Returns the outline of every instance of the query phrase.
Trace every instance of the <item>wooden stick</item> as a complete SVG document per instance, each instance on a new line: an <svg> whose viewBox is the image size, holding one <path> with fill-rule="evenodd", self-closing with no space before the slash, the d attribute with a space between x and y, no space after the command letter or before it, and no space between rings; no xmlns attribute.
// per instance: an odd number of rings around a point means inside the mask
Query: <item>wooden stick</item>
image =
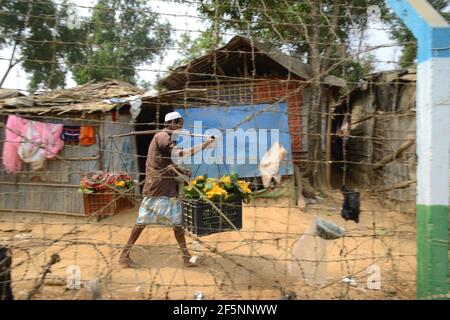
<svg viewBox="0 0 450 320"><path fill-rule="evenodd" d="M123 137L133 135L148 135L156 133L162 131L160 130L146 130L142 131L133 131L129 133L119 134L110 136L110 138ZM182 131L176 133L187 136L202 137L209 137L208 135L194 134L190 133L186 133Z"/></svg>
<svg viewBox="0 0 450 320"><path fill-rule="evenodd" d="M416 183L416 182L415 178L414 180L408 180L400 183L391 187L377 190L374 191L376 192L381 192L390 191L392 190L405 188L412 184Z"/></svg>
<svg viewBox="0 0 450 320"><path fill-rule="evenodd" d="M39 292L40 289L44 283L46 277L48 273L51 273L51 266L59 262L60 262L60 256L57 254L52 254L51 258L45 266L42 266L43 270L41 275L40 278L35 281L35 285L33 289L29 292L26 298L26 300L31 300L32 297Z"/></svg>
<svg viewBox="0 0 450 320"><path fill-rule="evenodd" d="M375 115L373 114L371 115L369 115L353 122L350 125L350 127L361 122L368 120L374 117Z"/></svg>
<svg viewBox="0 0 450 320"><path fill-rule="evenodd" d="M97 160L101 157L98 156L94 156L96 157L86 157L82 158L84 157L78 158L63 158L63 160L70 161L90 161Z"/></svg>
<svg viewBox="0 0 450 320"><path fill-rule="evenodd" d="M326 133L326 142L325 153L326 179L327 187L331 189L331 153L332 137L331 133L332 119L331 105L330 101L331 101L330 93L329 91L326 95L328 113L326 121L327 132Z"/></svg>
<svg viewBox="0 0 450 320"><path fill-rule="evenodd" d="M405 142L400 146L398 150L397 150L393 153L385 157L373 165L373 169L375 170L379 169L383 167L394 160L404 151L412 145L415 144L415 141L416 140L412 139Z"/></svg>
<svg viewBox="0 0 450 320"><path fill-rule="evenodd" d="M300 169L298 166L294 166L294 176L296 184L295 191L296 198L296 202L297 206L301 209L305 209L306 204L305 201L302 191L302 177Z"/></svg>
<svg viewBox="0 0 450 320"><path fill-rule="evenodd" d="M81 186L79 185L66 184L48 183L35 183L21 182L15 183L17 182L4 182L0 181L0 185L16 185L16 184L21 186L25 185L26 186L34 186L51 187L55 187L74 188L78 188Z"/></svg>
<svg viewBox="0 0 450 320"><path fill-rule="evenodd" d="M15 209L16 211L16 213L24 213L43 214L62 215L66 216L81 217L89 217L81 213L72 213L56 211L37 210L23 209ZM12 209L10 209L0 208L0 212L11 212Z"/></svg>

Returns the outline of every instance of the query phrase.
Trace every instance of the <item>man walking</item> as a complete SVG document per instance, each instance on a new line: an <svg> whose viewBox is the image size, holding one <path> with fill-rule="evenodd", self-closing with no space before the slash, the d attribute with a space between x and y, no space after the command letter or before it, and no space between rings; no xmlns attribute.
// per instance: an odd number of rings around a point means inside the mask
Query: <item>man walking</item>
<svg viewBox="0 0 450 320"><path fill-rule="evenodd" d="M199 262L192 258L187 248L182 223L182 218L181 205L177 197L177 189L178 183L176 179L177 173L173 170L174 168L181 173L190 176L190 171L177 167L173 162L171 156L174 155L180 157L191 155L205 148L215 141L213 137L202 143L190 149L180 149L176 147L176 143L172 139L172 132L181 129L184 121L181 115L177 112L171 112L165 115L165 128L154 136L149 146L146 164L146 177L144 187L142 193L144 197L140 206L138 218L120 258L120 262L123 266L130 267L138 267L130 257L130 252L132 245L136 242L146 225L156 224L169 226L173 227L175 237L181 250L185 266L192 267L197 265Z"/></svg>

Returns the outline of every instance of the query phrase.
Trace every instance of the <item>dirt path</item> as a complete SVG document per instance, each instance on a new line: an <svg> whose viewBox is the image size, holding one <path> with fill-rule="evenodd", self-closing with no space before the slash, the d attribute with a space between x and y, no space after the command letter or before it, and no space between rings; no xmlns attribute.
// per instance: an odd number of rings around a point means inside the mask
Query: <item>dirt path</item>
<svg viewBox="0 0 450 320"><path fill-rule="evenodd" d="M294 291L299 299L415 299L415 223L414 216L391 211L369 199L363 198L361 223L345 222L339 215L340 195L329 195L324 203L309 206L305 212L289 205L288 200L261 200L244 208L244 225L240 235L236 232L226 232L199 238L206 246L201 245L201 253L207 256L204 265L198 268L184 268L171 229L162 227L146 228L132 252L131 257L144 267L137 269L125 269L119 266L118 257L136 218L136 209L99 221L87 222L86 218L54 216L36 214L0 213L0 239L13 247L13 289L16 299L24 299L34 285L43 265L49 260L52 253L58 253L62 260L54 266L46 284L34 299L85 299L90 297L82 284L98 277L101 281L103 299L192 299L195 291L202 291L206 299L280 299L283 290ZM327 284L323 289L303 283L297 274L288 272L293 243L305 232L316 214L346 228L346 236L341 239L327 242ZM82 286L81 290L67 290L63 284L68 275L67 268L72 265L80 266ZM381 290L367 290L367 267L375 263L381 268ZM358 285L352 286L342 282L342 277L352 276ZM193 250L193 240L188 237L188 247Z"/></svg>

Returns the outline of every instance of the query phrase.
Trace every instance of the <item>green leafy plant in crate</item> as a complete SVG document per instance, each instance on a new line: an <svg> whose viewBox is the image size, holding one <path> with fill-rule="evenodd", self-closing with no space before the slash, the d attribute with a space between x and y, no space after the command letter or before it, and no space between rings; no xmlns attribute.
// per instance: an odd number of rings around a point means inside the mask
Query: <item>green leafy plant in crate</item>
<svg viewBox="0 0 450 320"><path fill-rule="evenodd" d="M225 175L220 178L209 178L205 175L198 176L190 180L189 184L183 188L183 194L185 198L202 200L201 193L213 202L231 202L238 199L242 199L247 204L250 200L252 195L252 191L249 187L250 183L244 180L239 178L238 174L234 173L230 175Z"/></svg>

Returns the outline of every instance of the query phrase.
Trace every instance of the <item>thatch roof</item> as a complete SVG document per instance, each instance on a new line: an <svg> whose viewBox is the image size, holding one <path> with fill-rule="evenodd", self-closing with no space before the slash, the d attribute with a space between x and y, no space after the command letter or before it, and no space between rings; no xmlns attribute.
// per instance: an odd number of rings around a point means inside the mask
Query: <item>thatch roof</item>
<svg viewBox="0 0 450 320"><path fill-rule="evenodd" d="M256 40L240 36L234 36L226 45L217 49L211 51L204 55L189 62L188 64L178 67L167 76L159 81L159 84L170 90L177 90L185 88L186 84L194 81L203 80L226 80L230 81L237 80L250 80L254 71L257 77L291 78L303 80L308 80L312 78L312 70L311 66L294 57L284 53L278 49L269 44L260 42ZM330 86L343 87L347 86L345 80L332 76L326 76L324 82Z"/></svg>
<svg viewBox="0 0 450 320"><path fill-rule="evenodd" d="M114 80L110 80L105 82L90 82L84 85L62 90L50 91L24 97L16 98L0 99L0 113L6 114L10 113L31 114L47 114L82 113L107 112L115 108L125 105L127 103L108 103L103 100L114 98L123 98L138 95L142 95L144 91L125 82Z"/></svg>
<svg viewBox="0 0 450 320"><path fill-rule="evenodd" d="M245 60L251 60L253 55L256 68L265 72L277 69L287 73L291 73L303 79L309 79L311 76L311 67L298 59L292 57L269 45L250 39L240 36L235 36L224 46L210 52L205 55L191 61L186 65L178 67L166 77L160 80L159 84L170 90L182 89L187 81L194 81L213 77L219 79L225 79L245 77ZM247 68L251 68L254 63L247 63ZM236 74L237 69L239 73Z"/></svg>
<svg viewBox="0 0 450 320"><path fill-rule="evenodd" d="M16 89L4 89L0 88L0 99L5 99L17 97L22 96L24 95L18 90Z"/></svg>

